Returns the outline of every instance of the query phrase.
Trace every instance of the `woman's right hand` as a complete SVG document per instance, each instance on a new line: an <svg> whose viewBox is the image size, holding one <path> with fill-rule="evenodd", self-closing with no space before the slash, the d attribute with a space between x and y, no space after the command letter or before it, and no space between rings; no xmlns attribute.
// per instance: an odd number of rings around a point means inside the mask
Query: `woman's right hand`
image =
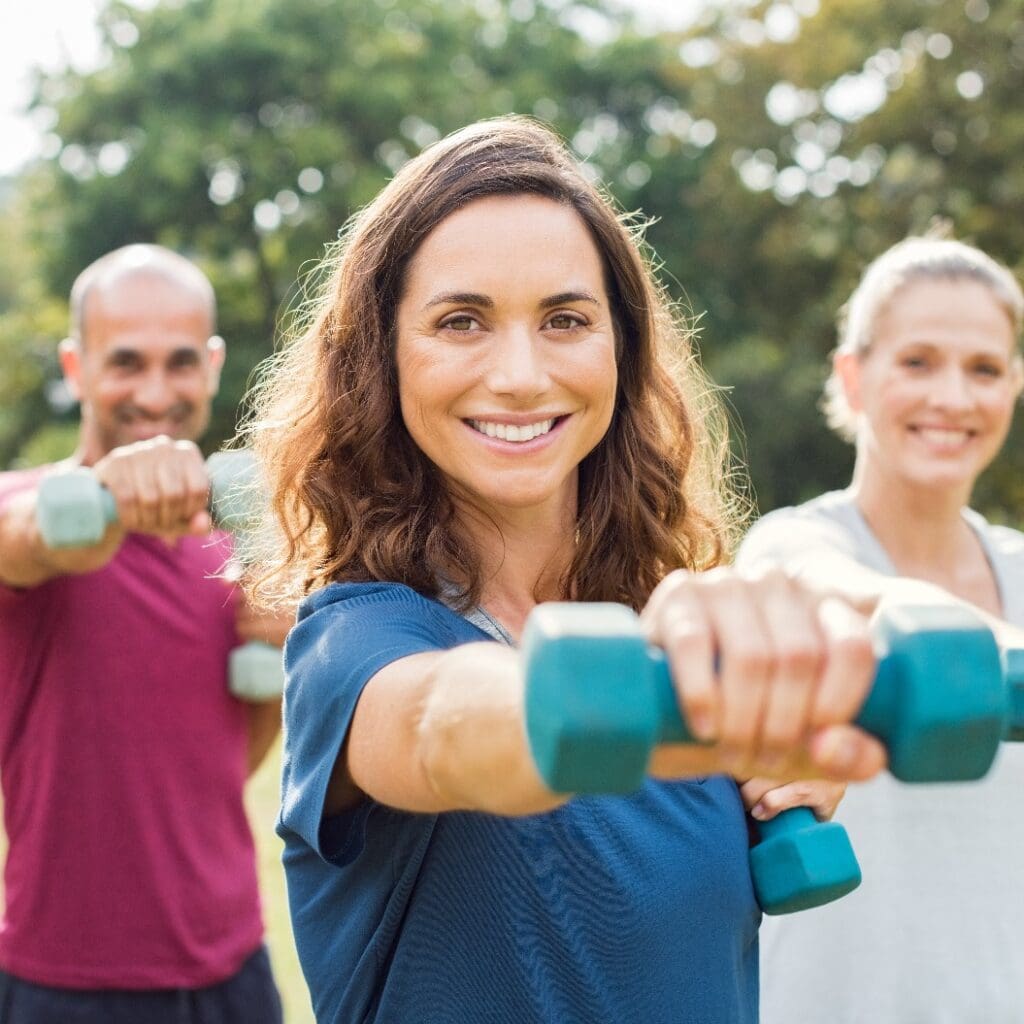
<svg viewBox="0 0 1024 1024"><path fill-rule="evenodd" d="M673 572L656 588L641 615L649 640L666 651L682 711L691 733L708 746L701 751L666 744L656 749L650 768L655 775L693 774L698 758L708 772L723 772L741 778L756 776L858 780L869 778L886 766L886 751L880 742L850 723L866 699L874 677L875 663L867 619L842 598L813 589L774 568L752 577L728 568L701 573Z"/></svg>

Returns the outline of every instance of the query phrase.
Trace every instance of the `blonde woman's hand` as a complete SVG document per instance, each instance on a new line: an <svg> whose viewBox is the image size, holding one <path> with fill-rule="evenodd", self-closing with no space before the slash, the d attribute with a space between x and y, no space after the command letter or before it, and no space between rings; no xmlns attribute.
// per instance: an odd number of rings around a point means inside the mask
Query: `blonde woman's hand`
<svg viewBox="0 0 1024 1024"><path fill-rule="evenodd" d="M828 821L833 817L846 791L845 783L830 780L812 779L787 782L759 777L749 779L739 787L744 806L753 819L760 821L770 820L783 811L796 807L806 807L812 810L819 821Z"/></svg>

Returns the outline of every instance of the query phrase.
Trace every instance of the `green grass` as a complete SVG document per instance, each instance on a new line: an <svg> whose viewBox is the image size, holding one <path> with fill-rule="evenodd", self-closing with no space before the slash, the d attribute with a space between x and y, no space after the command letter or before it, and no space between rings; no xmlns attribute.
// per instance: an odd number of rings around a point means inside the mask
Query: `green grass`
<svg viewBox="0 0 1024 1024"><path fill-rule="evenodd" d="M281 857L281 843L273 831L278 805L280 762L280 744L279 740L247 787L246 804L253 833L255 837L267 942L277 983L283 1000L285 1024L313 1024L314 1020L307 989L296 956L288 913ZM0 827L0 866L6 853L6 839Z"/></svg>
<svg viewBox="0 0 1024 1024"><path fill-rule="evenodd" d="M246 805L257 848L257 857L267 941L276 980L282 996L285 1024L315 1024L308 991L297 960L289 918L281 856L282 845L274 830L279 801L280 761L280 741L279 739L247 786Z"/></svg>

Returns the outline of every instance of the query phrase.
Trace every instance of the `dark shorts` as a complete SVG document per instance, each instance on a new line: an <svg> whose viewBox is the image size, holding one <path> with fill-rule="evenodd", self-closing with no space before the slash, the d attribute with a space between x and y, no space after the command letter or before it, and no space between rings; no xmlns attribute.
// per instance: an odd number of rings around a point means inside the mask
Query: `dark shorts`
<svg viewBox="0 0 1024 1024"><path fill-rule="evenodd" d="M74 990L42 986L0 972L0 1024L282 1024L283 1019L280 998L273 980L267 951L262 947L245 962L237 974L222 982L205 988L137 991L121 990Z"/></svg>

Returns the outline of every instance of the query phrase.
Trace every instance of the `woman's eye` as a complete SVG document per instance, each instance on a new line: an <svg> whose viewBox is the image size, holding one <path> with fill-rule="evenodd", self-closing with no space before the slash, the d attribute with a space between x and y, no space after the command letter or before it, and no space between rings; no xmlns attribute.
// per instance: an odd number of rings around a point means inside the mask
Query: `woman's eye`
<svg viewBox="0 0 1024 1024"><path fill-rule="evenodd" d="M924 368L927 364L926 360L923 357L917 356L904 357L902 361L903 366L910 369L917 369Z"/></svg>
<svg viewBox="0 0 1024 1024"><path fill-rule="evenodd" d="M457 332L469 332L479 327L479 322L473 317L466 314L462 314L452 317L442 322L442 327L453 330Z"/></svg>
<svg viewBox="0 0 1024 1024"><path fill-rule="evenodd" d="M975 365L974 372L979 375L986 377L997 378L1003 376L1003 371L1002 367L995 364L987 363L984 363Z"/></svg>
<svg viewBox="0 0 1024 1024"><path fill-rule="evenodd" d="M582 326L583 321L579 318L566 313L558 313L551 317L548 322L549 326L557 330L567 330L575 327Z"/></svg>

